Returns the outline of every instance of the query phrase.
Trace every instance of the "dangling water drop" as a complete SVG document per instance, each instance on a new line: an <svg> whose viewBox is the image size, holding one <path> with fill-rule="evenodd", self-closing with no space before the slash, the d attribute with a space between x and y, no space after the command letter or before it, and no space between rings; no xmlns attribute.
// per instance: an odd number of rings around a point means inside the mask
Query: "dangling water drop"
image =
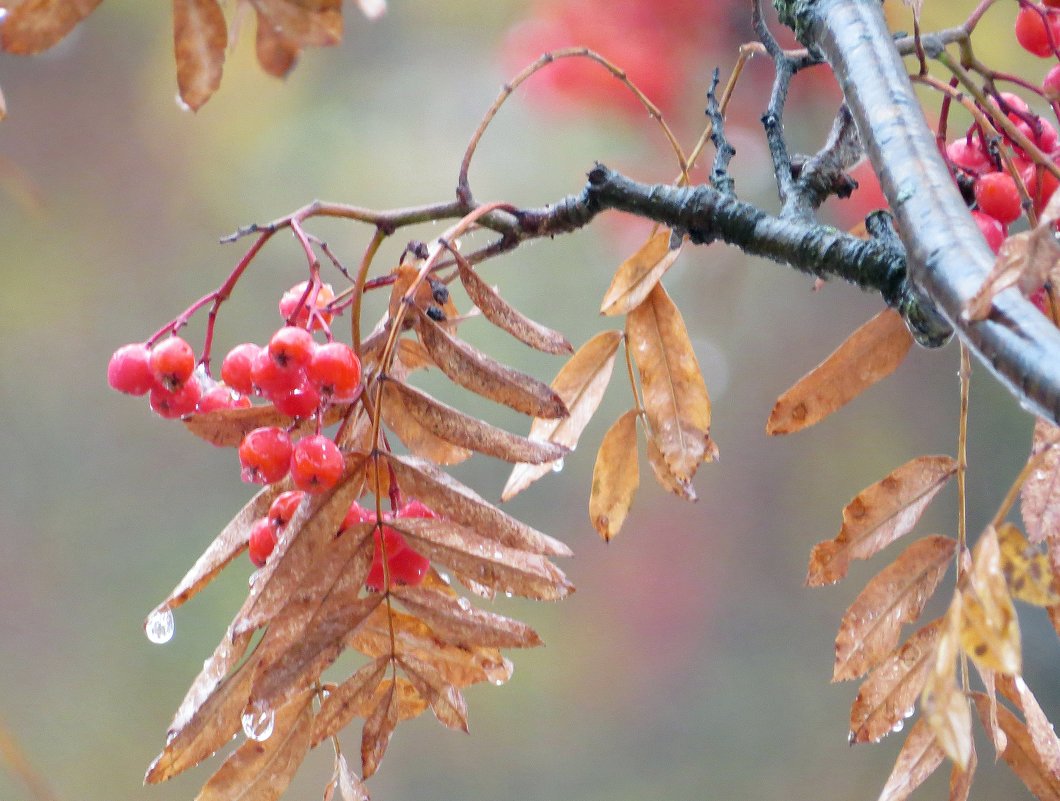
<svg viewBox="0 0 1060 801"><path fill-rule="evenodd" d="M460 597L458 600L458 606L463 610L468 612L471 608L471 604L469 600L465 597Z"/></svg>
<svg viewBox="0 0 1060 801"><path fill-rule="evenodd" d="M897 733L903 730L904 726L904 719L896 722L891 728L891 732Z"/></svg>
<svg viewBox="0 0 1060 801"><path fill-rule="evenodd" d="M251 710L244 712L241 718L243 730L247 738L259 742L267 740L273 732L275 721L275 714L274 710L266 708L260 711Z"/></svg>
<svg viewBox="0 0 1060 801"><path fill-rule="evenodd" d="M173 636L175 626L173 612L167 607L163 606L151 612L145 623L145 633L150 642L157 644L167 643Z"/></svg>
<svg viewBox="0 0 1060 801"><path fill-rule="evenodd" d="M555 474L561 472L564 468L564 459L560 459L555 461L552 465L552 470Z"/></svg>

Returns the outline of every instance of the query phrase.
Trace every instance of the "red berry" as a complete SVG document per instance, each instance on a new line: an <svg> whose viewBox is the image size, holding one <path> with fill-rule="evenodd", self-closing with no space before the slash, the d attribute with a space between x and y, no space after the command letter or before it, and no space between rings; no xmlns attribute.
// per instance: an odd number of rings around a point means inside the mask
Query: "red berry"
<svg viewBox="0 0 1060 801"><path fill-rule="evenodd" d="M320 389L321 394L338 401L351 400L361 381L361 363L355 352L346 344L339 342L330 342L316 348L306 369L308 378Z"/></svg>
<svg viewBox="0 0 1060 801"><path fill-rule="evenodd" d="M1016 162L1017 168L1031 198L1036 212L1040 213L1053 195L1060 183L1050 171L1033 163L1017 157Z"/></svg>
<svg viewBox="0 0 1060 801"><path fill-rule="evenodd" d="M268 347L269 355L282 367L305 367L309 362L313 354L316 344L311 334L305 329L292 326L286 326L279 329L271 338Z"/></svg>
<svg viewBox="0 0 1060 801"><path fill-rule="evenodd" d="M318 434L300 439L294 447L290 461L290 470L292 479L296 487L310 493L316 494L321 493L335 485L341 477L345 467L345 461L336 444L326 436Z"/></svg>
<svg viewBox="0 0 1060 801"><path fill-rule="evenodd" d="M1030 6L1020 8L1015 23L1015 36L1020 45L1029 52L1040 57L1048 57L1053 55L1053 45L1060 45L1060 18L1050 12L1046 12L1043 20L1043 13ZM1052 38L1052 45L1050 41L1050 33Z"/></svg>
<svg viewBox="0 0 1060 801"><path fill-rule="evenodd" d="M355 502L350 507L340 526L340 532L345 530L355 525L368 522L375 522L376 518L375 511L366 509Z"/></svg>
<svg viewBox="0 0 1060 801"><path fill-rule="evenodd" d="M427 506L420 501L413 499L406 503L396 514L396 518L429 518L433 519L438 518L437 514Z"/></svg>
<svg viewBox="0 0 1060 801"><path fill-rule="evenodd" d="M996 254L999 250L1001 245L1005 238L1005 230L1003 225L996 219L979 211L971 211L972 216L991 249Z"/></svg>
<svg viewBox="0 0 1060 801"><path fill-rule="evenodd" d="M149 397L149 404L152 410L164 418L169 419L179 418L194 412L202 394L202 390L198 381L193 379L188 381L172 390L162 385L157 385L152 388Z"/></svg>
<svg viewBox="0 0 1060 801"><path fill-rule="evenodd" d="M277 541L277 534L276 529L270 522L268 518L259 518L254 524L249 534L248 551L250 559L256 567L263 567L274 549Z"/></svg>
<svg viewBox="0 0 1060 801"><path fill-rule="evenodd" d="M252 362L251 367L252 382L255 390L270 400L290 392L300 385L304 377L304 371L295 366L283 367L271 358L267 350L262 349Z"/></svg>
<svg viewBox="0 0 1060 801"><path fill-rule="evenodd" d="M308 327L309 311L308 305L311 298L306 293L308 282L303 281L287 290L281 298L279 305L279 310L284 319L288 321L290 325ZM335 297L332 287L328 284L321 284L317 293L315 305L318 310L327 306ZM313 325L312 330L319 330L332 321L332 315L327 312L320 312L320 316Z"/></svg>
<svg viewBox="0 0 1060 801"><path fill-rule="evenodd" d="M372 591L382 591L384 584L384 573L382 559L383 546L385 546L388 568L395 556L407 548L407 544L401 534L387 526L382 526L382 538L378 528L374 532L374 551L371 565L365 580L365 587Z"/></svg>
<svg viewBox="0 0 1060 801"><path fill-rule="evenodd" d="M161 384L171 389L182 386L192 375L195 365L195 355L193 349L184 339L174 336L155 345L150 354L150 366L155 379Z"/></svg>
<svg viewBox="0 0 1060 801"><path fill-rule="evenodd" d="M280 480L286 476L290 467L292 448L290 438L284 430L276 427L262 427L251 431L244 436L239 448L239 456L242 469L242 479L249 483L273 483Z"/></svg>
<svg viewBox="0 0 1060 801"><path fill-rule="evenodd" d="M300 419L312 416L320 406L320 394L303 374L301 384L288 392L276 395L272 398L275 408L281 413L291 417Z"/></svg>
<svg viewBox="0 0 1060 801"><path fill-rule="evenodd" d="M250 408L251 402L249 398L233 390L224 384L217 384L201 396L196 406L196 413L207 413L220 410L243 408Z"/></svg>
<svg viewBox="0 0 1060 801"><path fill-rule="evenodd" d="M156 383L150 364L150 351L145 344L136 343L122 346L113 354L108 365L107 378L111 388L124 393L139 396L146 394Z"/></svg>
<svg viewBox="0 0 1060 801"><path fill-rule="evenodd" d="M430 560L426 557L409 547L405 547L388 560L388 564L391 582L400 585L409 585L414 586L422 583L430 567Z"/></svg>
<svg viewBox="0 0 1060 801"><path fill-rule="evenodd" d="M252 378L252 365L254 360L260 353L262 349L254 343L243 343L233 348L224 358L221 368L221 376L223 381L235 390L247 395L253 394L254 390Z"/></svg>
<svg viewBox="0 0 1060 801"><path fill-rule="evenodd" d="M285 491L274 500L270 506L268 514L268 521L277 529L283 529L293 516L304 496L302 491Z"/></svg>
<svg viewBox="0 0 1060 801"><path fill-rule="evenodd" d="M994 172L979 177L975 184L974 192L976 201L981 211L1004 224L1012 223L1022 215L1021 199L1015 182L1009 174L1002 172Z"/></svg>
<svg viewBox="0 0 1060 801"><path fill-rule="evenodd" d="M1044 315L1049 316L1048 306L1049 304L1048 298L1044 285L1033 292L1029 298L1031 301Z"/></svg>
<svg viewBox="0 0 1060 801"><path fill-rule="evenodd" d="M995 168L988 156L979 146L978 140L973 139L971 144L965 136L950 142L946 149L946 154L951 163L972 173L978 173L991 171Z"/></svg>
<svg viewBox="0 0 1060 801"><path fill-rule="evenodd" d="M1042 82L1042 88L1047 98L1051 101L1060 100L1060 64L1053 66L1048 72Z"/></svg>

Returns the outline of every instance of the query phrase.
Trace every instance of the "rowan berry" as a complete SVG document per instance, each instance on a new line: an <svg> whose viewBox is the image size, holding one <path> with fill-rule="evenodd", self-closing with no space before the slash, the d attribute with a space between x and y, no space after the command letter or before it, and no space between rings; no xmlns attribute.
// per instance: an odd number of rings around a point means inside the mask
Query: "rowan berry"
<svg viewBox="0 0 1060 801"><path fill-rule="evenodd" d="M191 379L171 390L165 386L158 384L151 389L149 397L149 405L154 412L166 419L176 419L194 412L202 394L201 386L197 380Z"/></svg>
<svg viewBox="0 0 1060 801"><path fill-rule="evenodd" d="M972 211L971 214L991 249L996 254L999 250L1001 245L1005 238L1005 229L1001 222L994 218L980 211Z"/></svg>
<svg viewBox="0 0 1060 801"><path fill-rule="evenodd" d="M1021 199L1015 182L1009 174L1002 172L995 172L980 176L975 185L974 192L976 201L980 210L1004 224L1012 223L1022 215Z"/></svg>
<svg viewBox="0 0 1060 801"><path fill-rule="evenodd" d="M335 400L349 400L355 393L361 381L361 363L355 352L346 344L339 342L330 342L317 347L306 368L307 377L319 388L321 394Z"/></svg>
<svg viewBox="0 0 1060 801"><path fill-rule="evenodd" d="M219 410L245 408L251 408L251 401L246 395L236 392L224 384L218 384L203 393L199 399L195 409L195 413L206 413Z"/></svg>
<svg viewBox="0 0 1060 801"><path fill-rule="evenodd" d="M245 482L268 484L281 480L288 473L291 461L292 449L290 438L284 430L277 427L263 427L252 430L245 435L239 447L239 456L242 469L242 478Z"/></svg>
<svg viewBox="0 0 1060 801"><path fill-rule="evenodd" d="M256 392L271 400L290 392L299 386L303 379L304 372L295 366L284 367L272 359L267 349L262 349L254 358L251 364L251 371L252 383Z"/></svg>
<svg viewBox="0 0 1060 801"><path fill-rule="evenodd" d="M1014 28L1016 39L1025 50L1039 57L1048 57L1054 53L1054 45L1060 45L1060 17L1051 12L1044 12L1029 6L1023 6L1017 14Z"/></svg>
<svg viewBox="0 0 1060 801"><path fill-rule="evenodd" d="M278 530L283 529L294 515L304 496L302 491L293 490L281 493L271 504L267 516L270 523Z"/></svg>
<svg viewBox="0 0 1060 801"><path fill-rule="evenodd" d="M150 356L150 366L153 374L158 383L171 390L182 386L192 375L195 365L195 355L191 346L182 338L174 336L156 344L152 349Z"/></svg>
<svg viewBox="0 0 1060 801"><path fill-rule="evenodd" d="M383 550L386 551L387 564L389 568L398 554L407 549L407 543L401 534L388 526L382 526L382 536L378 528L373 532L374 542L374 549L372 562L365 580L365 587L369 590L378 592L382 590L384 585ZM391 581L395 582L395 576L391 572Z"/></svg>
<svg viewBox="0 0 1060 801"><path fill-rule="evenodd" d="M279 310L282 317L291 325L296 326L307 327L309 320L309 297L306 293L308 282L304 281L292 287L284 293L279 302ZM320 284L316 298L315 305L318 310L325 308L335 297L334 291L330 284ZM312 330L319 330L331 322L332 316L330 312L320 311L319 316L315 321Z"/></svg>
<svg viewBox="0 0 1060 801"><path fill-rule="evenodd" d="M965 136L950 142L946 149L946 155L950 162L956 166L973 173L979 173L991 171L995 168L988 156L974 139L971 143Z"/></svg>
<svg viewBox="0 0 1060 801"><path fill-rule="evenodd" d="M419 500L414 499L407 502L404 506L400 508L395 516L397 518L428 518L435 519L439 516L431 509Z"/></svg>
<svg viewBox="0 0 1060 801"><path fill-rule="evenodd" d="M430 567L430 560L426 557L407 546L388 559L388 564L391 582L400 585L416 586L423 581Z"/></svg>
<svg viewBox="0 0 1060 801"><path fill-rule="evenodd" d="M253 525L249 534L248 547L248 552L251 562L257 567L263 567L274 549L277 541L277 531L268 518L259 518Z"/></svg>
<svg viewBox="0 0 1060 801"><path fill-rule="evenodd" d="M275 408L281 413L296 419L308 418L313 415L320 406L321 396L315 387L302 374L302 380L298 386L288 392L274 395L272 399Z"/></svg>
<svg viewBox="0 0 1060 801"><path fill-rule="evenodd" d="M292 480L297 488L313 494L318 494L326 491L336 484L341 477L345 467L345 460L335 443L325 435L318 434L305 437L295 444L290 460L290 469Z"/></svg>
<svg viewBox="0 0 1060 801"><path fill-rule="evenodd" d="M221 368L221 376L224 382L234 389L246 395L253 394L254 390L252 378L252 365L254 360L261 352L261 347L253 343L244 343L234 347L224 358Z"/></svg>
<svg viewBox="0 0 1060 801"><path fill-rule="evenodd" d="M156 382L150 366L150 349L142 343L123 345L113 353L108 365L107 376L109 386L113 389L131 395L142 396L152 389Z"/></svg>
<svg viewBox="0 0 1060 801"><path fill-rule="evenodd" d="M376 512L367 509L354 502L350 507L340 526L339 531L343 531L355 525L368 522L376 522Z"/></svg>
<svg viewBox="0 0 1060 801"><path fill-rule="evenodd" d="M292 326L285 326L276 331L270 340L268 347L269 354L281 367L288 368L292 367L303 368L308 364L316 347L316 343L310 333L303 328Z"/></svg>
<svg viewBox="0 0 1060 801"><path fill-rule="evenodd" d="M1042 88L1047 98L1051 101L1060 100L1060 64L1053 66L1048 72L1042 82Z"/></svg>

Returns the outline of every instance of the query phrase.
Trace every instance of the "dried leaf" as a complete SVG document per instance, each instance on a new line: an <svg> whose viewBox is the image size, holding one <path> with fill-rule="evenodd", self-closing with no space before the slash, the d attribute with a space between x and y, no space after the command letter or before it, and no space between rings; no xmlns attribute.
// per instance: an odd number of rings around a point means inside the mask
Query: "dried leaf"
<svg viewBox="0 0 1060 801"><path fill-rule="evenodd" d="M818 543L812 550L806 582L808 586L819 586L837 582L845 576L851 559L867 559L913 529L926 507L950 477L956 473L957 463L949 456L923 456L912 460L861 492L843 509L843 526L835 539Z"/></svg>
<svg viewBox="0 0 1060 801"><path fill-rule="evenodd" d="M653 439L649 437L647 441L648 460L657 481L663 488L687 501L694 502L698 500L692 482L687 480L682 481L673 475L666 463L665 457Z"/></svg>
<svg viewBox="0 0 1060 801"><path fill-rule="evenodd" d="M911 729L896 760L894 767L879 797L879 801L903 801L939 767L946 755L937 742L934 732L924 719L919 719Z"/></svg>
<svg viewBox="0 0 1060 801"><path fill-rule="evenodd" d="M944 622L940 619L926 625L910 636L906 643L875 668L865 679L851 708L850 743L877 742L893 730L896 725L908 717L925 683L928 671L934 664L935 649Z"/></svg>
<svg viewBox="0 0 1060 801"><path fill-rule="evenodd" d="M573 346L562 334L535 322L526 317L505 301L484 281L480 278L468 262L461 256L456 256L461 281L470 299L482 312L485 318L527 345L541 351L554 354L573 353Z"/></svg>
<svg viewBox="0 0 1060 801"><path fill-rule="evenodd" d="M544 556L508 547L449 521L421 519L403 519L392 521L392 528L416 540L415 549L434 562L448 566L458 573L470 576L478 582L502 591L540 600L557 600L570 594L574 589L563 573Z"/></svg>
<svg viewBox="0 0 1060 801"><path fill-rule="evenodd" d="M500 363L465 342L450 335L422 312L418 311L417 330L424 346L441 371L456 383L471 391L528 415L551 419L564 418L569 412L560 397L553 389L532 377Z"/></svg>
<svg viewBox="0 0 1060 801"><path fill-rule="evenodd" d="M277 411L272 404L240 409L223 409L210 412L190 415L182 421L191 433L219 447L238 447L246 433L260 427L274 426L286 429L295 437L315 430L317 421L310 419L298 421ZM337 422L346 414L348 404L336 404L327 408L322 425L328 426Z"/></svg>
<svg viewBox="0 0 1060 801"><path fill-rule="evenodd" d="M259 14L259 26L267 24L300 49L309 46L331 46L341 41L342 25L341 0L249 0Z"/></svg>
<svg viewBox="0 0 1060 801"><path fill-rule="evenodd" d="M340 731L355 717L366 712L368 702L372 700L390 662L390 656L377 657L363 666L344 682L326 695L317 714L312 739L312 747L316 747L320 742Z"/></svg>
<svg viewBox="0 0 1060 801"><path fill-rule="evenodd" d="M967 801L970 791L977 763L977 757L973 743L968 766L963 770L956 764L952 765L949 785L949 801Z"/></svg>
<svg viewBox="0 0 1060 801"><path fill-rule="evenodd" d="M531 627L519 621L476 608L465 598L445 595L418 587L394 587L391 592L411 614L421 619L448 642L458 646L475 645L503 648L524 647L534 647L542 644L538 635Z"/></svg>
<svg viewBox="0 0 1060 801"><path fill-rule="evenodd" d="M1034 548L1014 525L1005 522L997 532L1000 549L1000 564L1010 591L1013 597L1037 606L1047 607L1060 604L1060 592L1048 556Z"/></svg>
<svg viewBox="0 0 1060 801"><path fill-rule="evenodd" d="M589 504L589 516L593 525L605 541L609 541L619 532L628 512L639 484L639 472L636 425L638 414L637 410L631 410L622 415L609 429L603 438L594 468Z"/></svg>
<svg viewBox="0 0 1060 801"><path fill-rule="evenodd" d="M963 770L967 770L973 753L970 710L964 693L958 686L956 678L956 659L959 647L961 612L961 595L958 591L954 597L947 612L935 652L935 659L926 681L921 698L921 708L924 719L934 732L937 741L950 759Z"/></svg>
<svg viewBox="0 0 1060 801"><path fill-rule="evenodd" d="M364 724L361 747L362 763L362 773L365 779L374 774L385 753L398 721L399 705L396 701L395 683L391 683L378 701Z"/></svg>
<svg viewBox="0 0 1060 801"><path fill-rule="evenodd" d="M960 639L964 651L981 667L1008 675L1018 674L1021 669L1021 647L1018 621L1001 567L999 545L994 527L989 527L980 537L973 554L973 564L963 595Z"/></svg>
<svg viewBox="0 0 1060 801"><path fill-rule="evenodd" d="M845 405L874 384L887 377L902 363L912 344L913 339L900 315L889 307L860 327L820 364L779 397L768 420L766 430L769 435L790 434L813 425Z"/></svg>
<svg viewBox="0 0 1060 801"><path fill-rule="evenodd" d="M464 461L472 456L472 450L441 438L427 427L407 409L399 392L396 388L398 382L388 381L383 384L383 392L381 408L383 419L389 429L393 431L412 453L439 465L453 465Z"/></svg>
<svg viewBox="0 0 1060 801"><path fill-rule="evenodd" d="M1060 536L1060 447L1050 447L1060 439L1060 429L1039 417L1035 424L1030 458L1034 458L1048 447L1050 451L1021 487L1021 514L1030 542L1036 544L1051 536Z"/></svg>
<svg viewBox="0 0 1060 801"><path fill-rule="evenodd" d="M399 662L415 689L428 703L439 722L448 728L468 732L466 702L459 690L451 684L429 664L406 655L398 656Z"/></svg>
<svg viewBox="0 0 1060 801"><path fill-rule="evenodd" d="M338 753L337 764L338 784L343 801L370 801L368 791L360 777L356 776L349 767L344 755Z"/></svg>
<svg viewBox="0 0 1060 801"><path fill-rule="evenodd" d="M417 498L433 508L444 510L447 518L475 530L478 534L507 546L536 554L556 556L569 556L573 554L565 544L526 525L485 501L472 490L425 460L386 454L385 458L394 470L398 482L407 494Z"/></svg>
<svg viewBox="0 0 1060 801"><path fill-rule="evenodd" d="M531 424L530 439L553 442L574 450L581 434L599 405L610 379L618 346L622 339L621 331L605 331L594 336L578 350L557 374L551 386L569 410L569 416L561 420L537 418ZM502 500L509 500L537 480L551 471L554 466L520 464L515 466L502 492Z"/></svg>
<svg viewBox="0 0 1060 801"><path fill-rule="evenodd" d="M94 10L102 0L25 0L12 6L4 3L7 13L0 28L0 49L19 55L32 55L48 49L63 39L71 30Z"/></svg>
<svg viewBox="0 0 1060 801"><path fill-rule="evenodd" d="M295 65L301 49L296 43L279 31L264 17L258 12L257 17L256 44L256 55L260 66L268 74L278 78L284 78Z"/></svg>
<svg viewBox="0 0 1060 801"><path fill-rule="evenodd" d="M1000 675L973 662L982 679L990 705L990 711L984 725L998 755L1007 747L1007 738L998 721L996 687L996 676Z"/></svg>
<svg viewBox="0 0 1060 801"><path fill-rule="evenodd" d="M2 89L0 89L0 121L2 121L6 118L7 114L7 107L5 98Z"/></svg>
<svg viewBox="0 0 1060 801"><path fill-rule="evenodd" d="M998 707L998 720L1008 739L1008 744L1001 756L1017 776L1037 798L1043 801L1055 801L1060 798L1060 775L1050 770L1050 767L1043 763L1034 746L1026 726L1012 713L1004 707ZM972 693L972 697L985 727L989 709L989 699L983 693Z"/></svg>
<svg viewBox="0 0 1060 801"><path fill-rule="evenodd" d="M1047 767L1051 775L1060 777L1060 742L1051 724L1034 695L1021 676L1010 677L1002 674L997 674L997 686L1010 701L1015 704L1024 717L1028 734L1035 751L1043 765Z"/></svg>
<svg viewBox="0 0 1060 801"><path fill-rule="evenodd" d="M956 541L938 534L916 541L868 583L844 615L835 644L836 649L833 682L856 678L875 666L897 645L902 625L916 620L939 583L956 549Z"/></svg>
<svg viewBox="0 0 1060 801"><path fill-rule="evenodd" d="M671 232L667 229L659 229L635 252L620 265L602 301L600 310L602 314L610 316L627 314L641 305L679 256L684 241L682 237L676 248L671 248Z"/></svg>
<svg viewBox="0 0 1060 801"><path fill-rule="evenodd" d="M225 527L166 598L152 611L152 615L181 606L204 587L234 558L246 548L250 529L256 520L266 514L273 500L283 491L289 488L285 482L264 486L235 516Z"/></svg>
<svg viewBox="0 0 1060 801"><path fill-rule="evenodd" d="M198 110L212 95L220 85L228 35L223 11L216 0L173 0L174 49L178 84L181 99L191 110Z"/></svg>
<svg viewBox="0 0 1060 801"><path fill-rule="evenodd" d="M272 734L263 741L249 740L228 757L202 789L195 801L273 801L283 794L309 749L314 717L313 712L313 692L307 692L276 711Z"/></svg>
<svg viewBox="0 0 1060 801"><path fill-rule="evenodd" d="M553 443L530 440L508 432L465 414L408 385L394 381L388 381L384 388L391 391L390 403L399 403L401 409L413 417L417 423L445 441L514 463L523 462L538 464L562 458L568 452L567 448Z"/></svg>
<svg viewBox="0 0 1060 801"><path fill-rule="evenodd" d="M650 435L663 453L670 472L680 481L690 480L701 462L716 459L716 449L709 436L711 415L710 401L699 366L681 315L661 284L657 284L644 302L628 315L626 328L630 351L640 373L644 406L651 429Z"/></svg>

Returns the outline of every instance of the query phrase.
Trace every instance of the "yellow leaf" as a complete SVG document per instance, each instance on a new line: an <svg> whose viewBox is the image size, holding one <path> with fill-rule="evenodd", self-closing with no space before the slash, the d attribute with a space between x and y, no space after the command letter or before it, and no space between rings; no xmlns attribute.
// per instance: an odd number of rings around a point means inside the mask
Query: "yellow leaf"
<svg viewBox="0 0 1060 801"><path fill-rule="evenodd" d="M956 662L959 646L961 615L961 594L957 593L950 604L936 650L934 663L928 675L921 698L921 707L924 718L933 731L940 746L955 764L966 770L972 757L973 747L971 728L971 714L965 694L958 686L956 676Z"/></svg>
<svg viewBox="0 0 1060 801"><path fill-rule="evenodd" d="M1001 556L997 535L993 527L989 527L980 537L973 554L973 565L963 592L960 638L963 649L978 664L987 669L1010 675L1018 674L1021 669L1021 651L1018 621L1001 567Z"/></svg>
<svg viewBox="0 0 1060 801"><path fill-rule="evenodd" d="M590 520L605 541L610 541L619 531L626 517L639 484L639 473L636 424L638 414L635 409L623 414L611 427L603 438L594 468L589 505Z"/></svg>
<svg viewBox="0 0 1060 801"><path fill-rule="evenodd" d="M997 532L1000 549L1000 564L1009 588L1013 597L1033 605L1045 607L1060 604L1060 593L1057 588L1057 583L1048 556L1033 547L1014 525L1005 522Z"/></svg>
<svg viewBox="0 0 1060 801"><path fill-rule="evenodd" d="M671 248L671 233L669 229L660 229L654 234L633 254L620 265L601 303L601 313L610 316L627 314L641 304L680 254L683 238L676 248Z"/></svg>
<svg viewBox="0 0 1060 801"><path fill-rule="evenodd" d="M1035 458L1048 446L1049 451L1033 472L1028 476L1021 489L1021 514L1030 542L1036 544L1049 537L1060 537L1060 447L1052 447L1060 437L1060 428L1038 417L1034 428L1031 458Z"/></svg>

